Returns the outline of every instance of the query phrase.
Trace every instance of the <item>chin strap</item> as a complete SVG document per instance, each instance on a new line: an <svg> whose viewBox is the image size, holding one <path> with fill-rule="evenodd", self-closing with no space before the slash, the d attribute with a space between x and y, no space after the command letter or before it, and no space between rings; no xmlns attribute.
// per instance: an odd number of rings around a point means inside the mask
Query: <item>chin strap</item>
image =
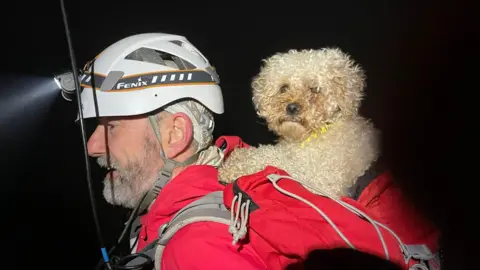
<svg viewBox="0 0 480 270"><path fill-rule="evenodd" d="M198 157L198 153L190 157L185 161L180 163L172 160L167 159L161 150L160 154L164 163L164 165L160 172L159 176L156 181L152 189L148 192L146 194L143 198L138 212L140 215L144 214L150 205L155 199L171 178L174 168L188 165L192 164L196 161Z"/></svg>
<svg viewBox="0 0 480 270"><path fill-rule="evenodd" d="M171 179L173 171L176 167L181 167L195 163L198 158L199 154L198 152L190 157L186 160L182 162L179 162L169 159L166 157L161 144L160 135L158 125L154 115L148 117L160 146L160 156L164 164L155 183L151 190L146 193L142 198L139 203L140 203L138 214L141 215L145 213L150 205L169 181Z"/></svg>

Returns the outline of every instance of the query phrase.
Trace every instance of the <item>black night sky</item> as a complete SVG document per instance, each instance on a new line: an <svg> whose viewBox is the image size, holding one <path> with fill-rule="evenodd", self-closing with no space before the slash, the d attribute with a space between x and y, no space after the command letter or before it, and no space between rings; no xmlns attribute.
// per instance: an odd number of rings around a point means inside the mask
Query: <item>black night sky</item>
<svg viewBox="0 0 480 270"><path fill-rule="evenodd" d="M478 173L469 173L470 147L459 147L468 137L456 138L463 129L459 121L473 108L456 99L472 95L469 78L476 78L478 70L467 67L477 52L473 42L475 36L473 20L466 15L470 10L459 2L428 4L416 4L412 1L364 1L256 2L241 2L217 4L207 1L191 3L141 0L132 2L83 0L79 1L66 1L77 63L81 67L106 47L120 39L137 33L160 32L184 35L209 59L219 73L224 94L226 113L217 119L216 136L227 134L240 136L251 145L272 143L275 139L256 116L251 102L250 89L251 78L259 71L261 60L279 51L336 46L349 53L367 72L367 96L361 112L371 118L384 133L385 156L398 180L415 203L443 229L447 269L464 269L470 259L462 248L471 237L465 220L475 217L469 195ZM0 149L2 180L1 192L3 245L2 269L92 269L101 256L95 232L88 194L80 128L75 124L76 104L66 102L59 97L41 117L28 110L36 106L35 98L27 102L21 114L9 117L15 121L0 122ZM2 76L10 76L10 87L0 86L0 100L14 92L16 87L71 68L59 1L24 2L15 1L12 8L2 7L2 31L3 55ZM103 234L108 246L114 245L129 212L107 204L101 197L102 176L96 164L92 162L97 204ZM0 114L7 114L5 103L1 103ZM28 130L20 128L21 124L29 126ZM455 108L462 103L462 111Z"/></svg>

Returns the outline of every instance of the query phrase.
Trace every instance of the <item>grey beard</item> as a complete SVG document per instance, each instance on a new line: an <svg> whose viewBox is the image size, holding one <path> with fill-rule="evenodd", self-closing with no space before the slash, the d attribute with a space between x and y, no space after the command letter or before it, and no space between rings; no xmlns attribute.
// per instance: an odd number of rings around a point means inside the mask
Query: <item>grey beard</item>
<svg viewBox="0 0 480 270"><path fill-rule="evenodd" d="M119 205L128 208L134 208L143 196L153 185L156 179L156 173L155 177L151 177L151 172L157 165L155 161L159 159L156 149L158 148L154 141L147 138L144 149L144 155L137 160L129 159L123 169L121 168L118 162L110 155L110 163L108 164L106 156L99 157L96 162L103 167L107 167L110 165L110 168L115 169L119 175L115 180L111 180L110 173L105 176L103 193L105 200L112 205Z"/></svg>

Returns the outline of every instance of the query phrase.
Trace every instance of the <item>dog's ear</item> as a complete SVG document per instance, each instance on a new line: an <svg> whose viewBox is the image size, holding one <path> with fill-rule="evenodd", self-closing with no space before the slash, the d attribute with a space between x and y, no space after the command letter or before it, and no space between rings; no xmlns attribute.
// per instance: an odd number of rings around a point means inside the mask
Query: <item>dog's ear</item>
<svg viewBox="0 0 480 270"><path fill-rule="evenodd" d="M343 94L343 98L339 100L339 107L344 115L352 115L357 114L362 100L363 100L366 85L365 78L366 80L365 72L362 67L353 60L350 55L344 52L338 47L326 48L325 52L332 61L337 63L337 66L343 67L341 69L337 70L340 80L343 81L341 84L345 91L341 91Z"/></svg>
<svg viewBox="0 0 480 270"><path fill-rule="evenodd" d="M352 62L347 68L348 69L346 79L346 88L347 86L346 96L344 102L344 107L342 110L350 111L349 114L357 114L362 101L364 97L364 93L366 85L365 78L365 74L362 68L358 65Z"/></svg>

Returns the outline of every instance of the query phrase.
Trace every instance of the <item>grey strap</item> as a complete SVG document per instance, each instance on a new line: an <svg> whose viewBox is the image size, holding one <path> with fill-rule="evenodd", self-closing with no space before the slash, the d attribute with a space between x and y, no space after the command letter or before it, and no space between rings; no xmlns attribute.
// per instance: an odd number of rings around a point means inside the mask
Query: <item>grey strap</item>
<svg viewBox="0 0 480 270"><path fill-rule="evenodd" d="M179 220L181 220L184 215L193 210L200 209L206 209L210 208L217 209L222 209L222 211L229 211L225 207L223 201L223 191L218 191L207 194L199 199L192 202L184 207L174 215L169 224L175 223Z"/></svg>
<svg viewBox="0 0 480 270"><path fill-rule="evenodd" d="M154 262L156 270L160 270L160 265L163 252L165 246L177 231L189 224L197 222L211 221L229 225L230 223L230 211L225 206L223 202L223 191L218 191L216 192L212 192L189 204L176 213L169 223L165 224L159 228L158 238L147 246L140 252L150 257ZM146 258L138 257L127 263L127 266L133 266L146 262Z"/></svg>
<svg viewBox="0 0 480 270"><path fill-rule="evenodd" d="M156 260L154 260L154 262L155 270L161 270L161 262L162 256L165 246L159 245L157 245L157 247L155 251L155 256Z"/></svg>
<svg viewBox="0 0 480 270"><path fill-rule="evenodd" d="M140 215L144 214L149 206L158 195L160 191L161 191L171 178L172 172L176 165L175 163L169 160L166 161L164 165L160 172L160 174L152 189L147 193L143 199L139 209L139 213Z"/></svg>
<svg viewBox="0 0 480 270"><path fill-rule="evenodd" d="M348 193L349 197L357 201L361 194L371 182L377 178L380 174L384 172L384 169L382 165L377 161L372 164L371 165L364 173L363 175L359 176L352 187L348 188Z"/></svg>
<svg viewBox="0 0 480 270"><path fill-rule="evenodd" d="M230 214L220 209L204 209L206 208L201 209L199 205L199 208L190 210L180 217L181 221L180 220L177 222L168 226L168 227L164 232L162 236L158 241L158 245L156 249L155 256L155 264L156 270L161 270L160 263L162 259L163 251L166 245L173 236L177 232L182 228L190 224L198 222L207 222L207 221L220 223L224 224L228 226L230 223Z"/></svg>
<svg viewBox="0 0 480 270"><path fill-rule="evenodd" d="M427 261L433 259L435 256L426 245L421 244L418 244L414 245L405 245L405 247L409 255L415 259Z"/></svg>
<svg viewBox="0 0 480 270"><path fill-rule="evenodd" d="M228 225L230 224L230 211L225 206L223 202L223 192L220 191L210 193L199 199L189 204L180 210L171 220L171 221L160 228L158 234L159 236L158 245L166 245L176 232L185 226L192 223L206 221L212 221L222 223Z"/></svg>
<svg viewBox="0 0 480 270"><path fill-rule="evenodd" d="M415 245L405 245L405 249L409 256L420 261L419 264L414 265L412 269L419 269L440 270L441 268L441 262L440 258L439 253L433 254L427 246L423 244L417 244ZM424 266L419 268L418 265ZM414 267L417 266L417 268Z"/></svg>
<svg viewBox="0 0 480 270"><path fill-rule="evenodd" d="M130 231L129 239L130 243L131 252L134 253L136 252L136 246L138 243L138 239L141 226L140 217L136 217L131 224Z"/></svg>
<svg viewBox="0 0 480 270"><path fill-rule="evenodd" d="M148 256L154 263L156 265L155 259L156 257L156 251L157 245L156 241L153 241L153 242L146 246L140 253L141 253ZM147 259L139 256L128 262L125 266L135 266L139 265L144 264L147 262Z"/></svg>
<svg viewBox="0 0 480 270"><path fill-rule="evenodd" d="M159 228L158 239L155 244L157 244L154 256L155 266L155 270L161 270L160 267L164 248L169 241L179 230L187 225L192 223L209 221L221 223L228 226L230 223L230 211L224 206L223 199L223 192L220 191L210 193L199 199L189 204L183 208L173 217L169 223L165 224Z"/></svg>
<svg viewBox="0 0 480 270"><path fill-rule="evenodd" d="M130 231L130 238L135 238L138 234L138 229L141 225L140 219L141 218L137 217L132 221Z"/></svg>
<svg viewBox="0 0 480 270"><path fill-rule="evenodd" d="M193 163L198 159L199 153L193 155L183 162L177 162L166 158L163 151L160 151L160 155L163 161L164 161L164 165L160 172L160 174L152 189L146 194L141 203L139 210L139 214L141 215L145 213L147 209L153 201L157 197L159 193L171 179L173 171L176 167L189 165Z"/></svg>

